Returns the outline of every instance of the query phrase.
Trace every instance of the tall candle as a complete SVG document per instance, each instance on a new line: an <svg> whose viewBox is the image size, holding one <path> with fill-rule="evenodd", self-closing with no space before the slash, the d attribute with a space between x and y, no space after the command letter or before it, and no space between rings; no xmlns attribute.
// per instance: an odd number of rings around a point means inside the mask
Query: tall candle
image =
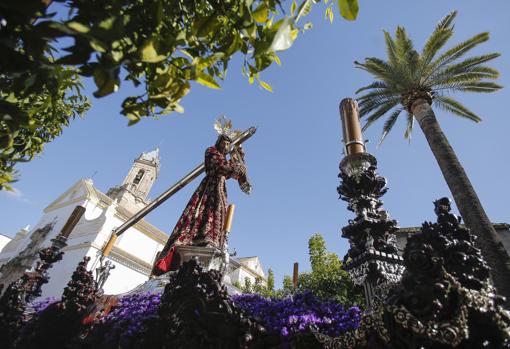
<svg viewBox="0 0 510 349"><path fill-rule="evenodd" d="M60 236L67 238L68 238L71 233L85 212L86 211L85 207L81 206L76 206L75 208L66 222L63 227L60 233Z"/></svg>
<svg viewBox="0 0 510 349"><path fill-rule="evenodd" d="M293 268L293 284L294 288L297 288L298 280L299 271L299 267L297 262L295 262Z"/></svg>
<svg viewBox="0 0 510 349"><path fill-rule="evenodd" d="M118 236L114 233L113 233L104 248L102 252L102 256L105 257L107 257L110 253L116 241Z"/></svg>
<svg viewBox="0 0 510 349"><path fill-rule="evenodd" d="M342 100L339 107L341 116L341 120L343 132L343 140L345 145L346 155L361 153L365 152L365 147L362 135L359 119L358 106L356 100L349 98L347 98Z"/></svg>
<svg viewBox="0 0 510 349"><path fill-rule="evenodd" d="M225 230L226 232L230 232L231 230L232 223L235 207L235 205L234 204L230 204L228 207L227 211L227 215L225 223Z"/></svg>

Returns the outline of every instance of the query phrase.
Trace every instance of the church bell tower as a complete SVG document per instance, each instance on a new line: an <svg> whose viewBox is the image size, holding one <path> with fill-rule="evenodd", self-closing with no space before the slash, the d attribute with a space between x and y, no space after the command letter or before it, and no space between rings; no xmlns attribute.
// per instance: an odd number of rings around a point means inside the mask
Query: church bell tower
<svg viewBox="0 0 510 349"><path fill-rule="evenodd" d="M116 186L108 190L107 196L117 200L119 204L124 206L131 211L136 211L149 204L148 195L159 173L160 163L159 154L159 150L157 147L155 150L141 154L134 162L123 182L120 186Z"/></svg>

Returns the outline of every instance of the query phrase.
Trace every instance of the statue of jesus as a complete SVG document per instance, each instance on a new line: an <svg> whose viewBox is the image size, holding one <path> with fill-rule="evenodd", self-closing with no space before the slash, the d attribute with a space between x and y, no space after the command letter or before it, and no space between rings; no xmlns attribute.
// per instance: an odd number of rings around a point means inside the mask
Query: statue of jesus
<svg viewBox="0 0 510 349"><path fill-rule="evenodd" d="M220 133L215 145L207 149L205 153L205 169L206 175L190 199L164 248L159 255L153 267L153 275L157 276L178 268L178 261L174 260L175 247L181 245L204 246L222 249L223 237L227 206L226 180L232 178L238 180L240 186L243 191L249 194L251 187L247 179L242 147L235 147L231 152L231 158L227 160L227 155L231 149L232 136L228 133Z"/></svg>

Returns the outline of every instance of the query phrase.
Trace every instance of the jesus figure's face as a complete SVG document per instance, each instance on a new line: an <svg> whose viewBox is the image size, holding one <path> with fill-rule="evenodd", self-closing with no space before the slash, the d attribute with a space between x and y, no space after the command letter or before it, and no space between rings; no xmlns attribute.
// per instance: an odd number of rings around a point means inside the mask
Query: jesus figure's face
<svg viewBox="0 0 510 349"><path fill-rule="evenodd" d="M222 154L227 154L229 149L230 149L231 142L225 139L223 139L219 142L218 149Z"/></svg>

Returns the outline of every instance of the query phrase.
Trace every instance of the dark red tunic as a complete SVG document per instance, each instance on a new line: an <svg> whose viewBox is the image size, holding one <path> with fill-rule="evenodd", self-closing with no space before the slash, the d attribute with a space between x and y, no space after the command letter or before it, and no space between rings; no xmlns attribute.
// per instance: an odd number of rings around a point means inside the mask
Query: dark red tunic
<svg viewBox="0 0 510 349"><path fill-rule="evenodd" d="M153 274L160 275L170 270L176 245L213 246L221 249L226 214L227 198L225 180L230 178L239 179L245 165L229 160L214 147L209 147L205 153L205 169L206 175L192 196L155 264Z"/></svg>

